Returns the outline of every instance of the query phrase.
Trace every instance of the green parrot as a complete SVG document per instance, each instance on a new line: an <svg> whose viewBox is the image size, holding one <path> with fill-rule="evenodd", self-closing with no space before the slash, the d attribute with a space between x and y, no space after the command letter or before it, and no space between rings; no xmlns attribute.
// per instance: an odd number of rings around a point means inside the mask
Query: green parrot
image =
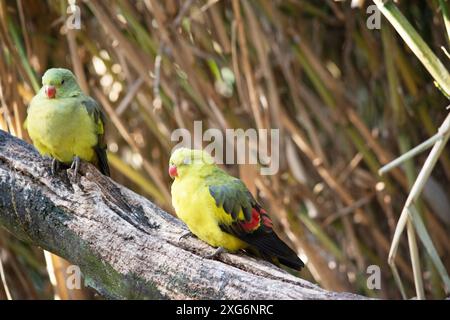
<svg viewBox="0 0 450 320"><path fill-rule="evenodd" d="M229 175L224 171L216 166L211 156L206 151L181 148L173 152L169 162L169 174L174 180L171 188L172 198L172 203L179 218L186 223L191 232L199 238L218 249L213 256L219 254L225 250L233 252L243 249L251 249L269 261L283 264L298 271L305 266L296 253L279 238L272 228L272 221L268 214L257 202L241 180Z"/></svg>
<svg viewBox="0 0 450 320"><path fill-rule="evenodd" d="M25 125L34 145L41 155L52 157L52 174L56 173L60 163L69 164L74 171L73 176L76 180L81 160L91 162L105 175L109 176L109 169L106 151L106 144L104 138L104 117L100 107L94 99L83 94L73 74L70 70L59 68L53 68L46 71L42 78L42 87L31 101L27 113Z"/></svg>

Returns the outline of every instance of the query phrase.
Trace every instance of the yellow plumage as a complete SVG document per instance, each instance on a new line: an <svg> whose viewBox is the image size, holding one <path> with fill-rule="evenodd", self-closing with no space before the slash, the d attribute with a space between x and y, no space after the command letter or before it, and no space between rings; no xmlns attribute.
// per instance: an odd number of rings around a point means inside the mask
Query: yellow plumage
<svg viewBox="0 0 450 320"><path fill-rule="evenodd" d="M192 233L202 240L215 247L222 247L230 251L236 251L247 247L248 245L234 236L222 231L219 226L221 223L232 224L232 217L224 211L222 207L217 207L203 179L201 177L202 173L200 169L199 171L179 179L176 179L172 185L172 203L176 211L179 218L188 226Z"/></svg>
<svg viewBox="0 0 450 320"><path fill-rule="evenodd" d="M70 163L75 155L86 161L92 161L95 155L93 147L98 143L97 133L98 129L96 124L85 108L81 106L77 98L67 98L65 99L37 99L31 102L28 112L27 123L27 129L32 140L35 146L41 154L51 156L61 162L66 163Z"/></svg>
<svg viewBox="0 0 450 320"><path fill-rule="evenodd" d="M231 215L226 213L222 207L218 207L208 188L205 178L213 173L215 167L212 159L209 155L199 150L180 149L172 155L170 163L177 166L178 170L177 176L174 181L171 188L172 202L178 216L189 228L192 233L202 240L215 247L222 247L230 251L236 251L247 247L247 244L231 234L225 232L220 228L220 224L231 225L233 221ZM191 163L184 165L187 160L192 155ZM241 210L238 217L243 218L243 214Z"/></svg>
<svg viewBox="0 0 450 320"><path fill-rule="evenodd" d="M92 98L83 94L73 74L69 69L53 68L46 71L42 78L42 87L31 101L27 113L27 118L25 124L34 145L41 154L52 157L52 174L58 169L58 162L68 164L72 163L74 167L74 176L76 177L78 171L80 160L90 162L97 166L102 173L109 176L109 169L106 152L106 144L104 140L104 128L103 115L99 106Z"/></svg>

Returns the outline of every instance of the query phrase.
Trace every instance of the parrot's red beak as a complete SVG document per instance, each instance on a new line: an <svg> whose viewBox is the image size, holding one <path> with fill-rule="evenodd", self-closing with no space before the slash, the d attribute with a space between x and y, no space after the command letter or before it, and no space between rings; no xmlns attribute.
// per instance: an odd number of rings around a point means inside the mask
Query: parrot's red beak
<svg viewBox="0 0 450 320"><path fill-rule="evenodd" d="M56 92L56 90L55 86L50 85L46 85L44 88L45 93L48 98L51 99L55 98Z"/></svg>
<svg viewBox="0 0 450 320"><path fill-rule="evenodd" d="M174 178L178 176L177 169L178 168L174 165L170 165L172 166L169 166L169 170L168 171L171 178Z"/></svg>

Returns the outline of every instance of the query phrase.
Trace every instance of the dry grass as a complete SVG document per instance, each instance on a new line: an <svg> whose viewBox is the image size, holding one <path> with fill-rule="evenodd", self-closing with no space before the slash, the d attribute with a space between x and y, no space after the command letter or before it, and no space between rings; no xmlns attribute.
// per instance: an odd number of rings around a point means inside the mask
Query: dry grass
<svg viewBox="0 0 450 320"><path fill-rule="evenodd" d="M220 1L86 1L80 4L82 29L69 31L64 26L67 4L62 1L0 1L0 128L27 140L22 124L26 115L26 106L39 85L39 77L49 67L67 67L75 72L82 87L102 104L109 118L108 142L114 179L143 194L171 212L167 161L174 143L169 138L175 128L193 129L194 120L203 120L203 128L281 128L281 168L277 175L261 177L257 166L227 166L230 173L240 176L273 216L279 233L307 258L309 268L300 275L332 290L343 290L386 298L400 298L386 260L396 222L410 186L424 157L420 156L408 164L407 170L398 167L381 179L376 172L381 166L433 134L446 115L446 100L436 88L431 77L385 20L380 31L367 29L365 9L350 9L350 2L300 0ZM0 258L3 264L9 289L13 298L51 298L52 290L47 278L43 254L2 232L0 236ZM434 243L445 265L450 265L449 202L450 158L444 151L419 208ZM399 6L441 60L448 61L440 47L449 47L445 24L438 6L446 1L426 1ZM442 298L444 294L442 284L426 253L421 251L426 297ZM413 274L409 262L407 241L403 238L396 261L409 295L414 295ZM373 264L380 265L382 272L382 289L373 291L366 288L366 267ZM0 299L6 296L0 288Z"/></svg>

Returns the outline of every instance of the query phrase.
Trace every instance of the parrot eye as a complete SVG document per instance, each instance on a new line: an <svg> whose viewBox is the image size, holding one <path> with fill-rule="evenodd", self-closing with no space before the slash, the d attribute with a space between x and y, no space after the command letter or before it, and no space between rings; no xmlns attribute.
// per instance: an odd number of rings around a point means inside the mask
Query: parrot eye
<svg viewBox="0 0 450 320"><path fill-rule="evenodd" d="M61 85L63 85L65 81L66 80L62 80L61 83Z"/></svg>

